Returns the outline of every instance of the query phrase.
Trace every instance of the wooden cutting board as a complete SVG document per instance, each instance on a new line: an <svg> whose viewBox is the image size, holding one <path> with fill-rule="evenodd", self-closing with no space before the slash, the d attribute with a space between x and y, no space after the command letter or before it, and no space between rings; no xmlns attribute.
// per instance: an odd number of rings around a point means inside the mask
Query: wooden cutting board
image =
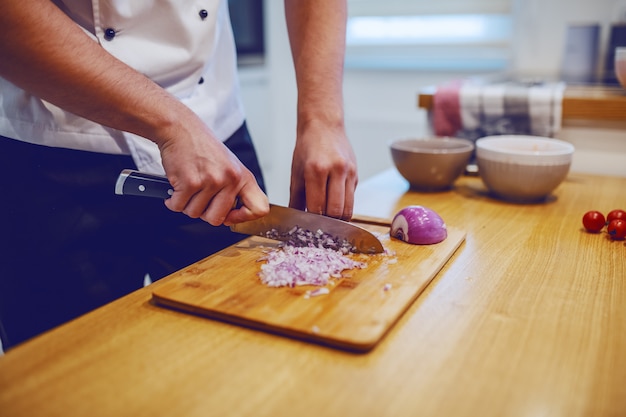
<svg viewBox="0 0 626 417"><path fill-rule="evenodd" d="M312 297L306 293L319 287L308 286L271 288L263 284L257 275L262 264L260 260L266 251L278 247L275 242L259 237L251 237L171 275L167 281L153 289L153 300L159 305L240 325L348 350L364 352L373 348L419 295L465 239L465 232L449 227L447 239L436 245L411 245L389 237L389 227L363 225L379 237L388 254L366 255L350 255L368 264L366 268L347 271L346 276L327 286L329 293Z"/></svg>

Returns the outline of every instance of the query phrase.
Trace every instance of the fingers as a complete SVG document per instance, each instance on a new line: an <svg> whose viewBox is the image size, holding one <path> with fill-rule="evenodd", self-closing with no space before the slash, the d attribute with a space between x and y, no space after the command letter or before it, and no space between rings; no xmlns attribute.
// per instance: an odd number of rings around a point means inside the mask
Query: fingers
<svg viewBox="0 0 626 417"><path fill-rule="evenodd" d="M348 175L333 177L330 178L327 187L327 196L326 215L344 220L349 220L352 218L354 206L354 194L358 180L356 174Z"/></svg>
<svg viewBox="0 0 626 417"><path fill-rule="evenodd" d="M218 191L217 187L211 187L211 182L207 180L204 184L203 181L184 181L176 179L170 179L174 189L174 193L170 199L166 200L166 205L170 210L183 213L192 218L198 218L202 216L206 210L209 204Z"/></svg>
<svg viewBox="0 0 626 417"><path fill-rule="evenodd" d="M232 208L229 212L223 223L224 225L229 226L233 224L253 220L264 216L269 213L269 202L267 196L257 187L247 187L242 189L238 199L240 204L236 207Z"/></svg>
<svg viewBox="0 0 626 417"><path fill-rule="evenodd" d="M170 177L170 181L174 189L174 192L171 198L165 201L166 207L175 212L181 212L192 218L201 218L214 226L221 225L227 213L224 208L227 196L219 192L219 182L214 179L210 178L203 180L199 177L191 179L182 179L178 177Z"/></svg>
<svg viewBox="0 0 626 417"><path fill-rule="evenodd" d="M309 212L332 216L332 214L327 210L328 206L327 183L328 185L330 174L325 170L319 170L311 169L309 174L305 173L305 187L306 207ZM337 192L336 188L334 191Z"/></svg>
<svg viewBox="0 0 626 417"><path fill-rule="evenodd" d="M269 205L268 198L258 186L252 174L244 168L243 180L222 180L208 179L204 182L192 182L184 183L180 181L171 181L174 188L174 192L171 198L165 201L166 207L172 211L181 212L192 218L199 218L214 226L224 225L230 225L234 223L252 220L265 215L269 212ZM238 200L242 207L235 208L233 203ZM176 183L182 184L176 187Z"/></svg>
<svg viewBox="0 0 626 417"><path fill-rule="evenodd" d="M218 226L223 224L233 206L233 202L237 198L230 193L224 192L220 192L214 196L214 197L209 203L205 210L200 217L203 220L214 226Z"/></svg>
<svg viewBox="0 0 626 417"><path fill-rule="evenodd" d="M316 168L312 166L308 167L302 176L294 175L292 181L289 206L295 208L346 220L352 218L354 203L354 192L357 182L357 174L347 164L340 164L333 167Z"/></svg>
<svg viewBox="0 0 626 417"><path fill-rule="evenodd" d="M195 195L189 200L189 204L182 210L173 210L171 201L174 197L165 201L165 204L170 210L182 212L192 218L199 218L214 226L224 225L229 226L236 223L253 220L261 217L269 213L269 203L267 197L257 186L255 190L249 193L242 193L238 198L245 203L238 207L234 207L233 203L237 198L232 193L226 192L217 193L213 198L208 200L204 197L201 197L201 193ZM205 207L199 210L198 207Z"/></svg>
<svg viewBox="0 0 626 417"><path fill-rule="evenodd" d="M304 182L302 178L299 174L293 173L291 181L290 190L289 207L304 211L307 209L307 200L305 190L305 186Z"/></svg>
<svg viewBox="0 0 626 417"><path fill-rule="evenodd" d="M230 199L231 203L230 205L227 203L228 199L223 192L212 195L211 191L203 190L186 198L189 193L185 193L175 190L171 198L165 201L166 207L173 211L181 212L192 218L199 218L214 226L221 225L225 219L232 205L233 199Z"/></svg>
<svg viewBox="0 0 626 417"><path fill-rule="evenodd" d="M356 186L356 179L345 172L339 173L332 173L326 177L326 182L315 182L312 187L307 187L307 203L309 202L313 209L320 213L328 216L345 220L349 220L352 216L354 203L354 190Z"/></svg>

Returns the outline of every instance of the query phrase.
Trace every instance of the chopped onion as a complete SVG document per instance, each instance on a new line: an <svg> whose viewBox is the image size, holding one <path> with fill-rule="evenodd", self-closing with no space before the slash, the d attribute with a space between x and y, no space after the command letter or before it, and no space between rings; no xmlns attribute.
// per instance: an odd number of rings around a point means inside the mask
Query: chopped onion
<svg viewBox="0 0 626 417"><path fill-rule="evenodd" d="M262 265L259 275L263 283L271 287L309 285L322 287L333 283L332 278L340 278L343 271L358 268L364 268L366 264L352 259L345 255L355 252L355 248L349 241L333 236L318 229L314 232L296 226L287 232L281 233L274 229L266 233L265 237L282 241L279 248L269 251L263 259L266 263ZM327 289L321 288L307 293L306 298L329 293Z"/></svg>
<svg viewBox="0 0 626 417"><path fill-rule="evenodd" d="M394 217L392 222L390 236L412 244L433 244L441 242L447 238L447 228L445 223L441 217L434 211L428 208L421 206L408 206L399 211Z"/></svg>
<svg viewBox="0 0 626 417"><path fill-rule="evenodd" d="M284 244L281 248L268 252L264 259L266 263L262 265L259 275L263 283L271 287L307 285L326 286L331 278L340 278L342 271L358 268L364 268L366 263L355 261L336 250L328 248L310 247L297 247Z"/></svg>
<svg viewBox="0 0 626 417"><path fill-rule="evenodd" d="M265 233L263 237L283 241L285 246L302 247L307 247L330 248L341 252L345 254L351 252L355 252L355 249L349 241L334 236L330 234L326 233L319 229L315 232L302 228L298 226L294 226L290 231L281 233L274 229Z"/></svg>
<svg viewBox="0 0 626 417"><path fill-rule="evenodd" d="M315 297L317 296L329 294L330 292L329 288L325 287L321 287L314 290L311 290L306 292L304 297L306 298Z"/></svg>

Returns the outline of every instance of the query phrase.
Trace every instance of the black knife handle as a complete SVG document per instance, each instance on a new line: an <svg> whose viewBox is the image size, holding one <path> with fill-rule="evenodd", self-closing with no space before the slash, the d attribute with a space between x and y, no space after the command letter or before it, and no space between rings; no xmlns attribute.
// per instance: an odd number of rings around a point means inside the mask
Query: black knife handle
<svg viewBox="0 0 626 417"><path fill-rule="evenodd" d="M143 173L135 170L125 169L119 174L115 189L115 193L119 195L126 195L141 196L165 199L170 198L173 193L173 188L165 176Z"/></svg>

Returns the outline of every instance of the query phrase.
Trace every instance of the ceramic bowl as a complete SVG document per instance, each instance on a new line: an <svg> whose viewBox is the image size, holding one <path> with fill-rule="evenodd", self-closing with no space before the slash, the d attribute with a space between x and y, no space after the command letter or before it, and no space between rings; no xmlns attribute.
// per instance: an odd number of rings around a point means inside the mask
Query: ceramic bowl
<svg viewBox="0 0 626 417"><path fill-rule="evenodd" d="M390 148L393 161L398 171L409 183L413 189L428 191L437 191L450 188L465 169L474 149L473 142L463 139L434 137L421 139L413 138L396 140L390 143Z"/></svg>
<svg viewBox="0 0 626 417"><path fill-rule="evenodd" d="M480 177L488 189L497 196L503 199L520 202L534 202L544 200L557 188L566 177L570 168L574 151L574 146L567 142L561 140L543 137L518 135L487 136L476 141L476 160Z"/></svg>
<svg viewBox="0 0 626 417"><path fill-rule="evenodd" d="M616 76L621 86L626 89L626 47L618 47L615 52L614 63Z"/></svg>

